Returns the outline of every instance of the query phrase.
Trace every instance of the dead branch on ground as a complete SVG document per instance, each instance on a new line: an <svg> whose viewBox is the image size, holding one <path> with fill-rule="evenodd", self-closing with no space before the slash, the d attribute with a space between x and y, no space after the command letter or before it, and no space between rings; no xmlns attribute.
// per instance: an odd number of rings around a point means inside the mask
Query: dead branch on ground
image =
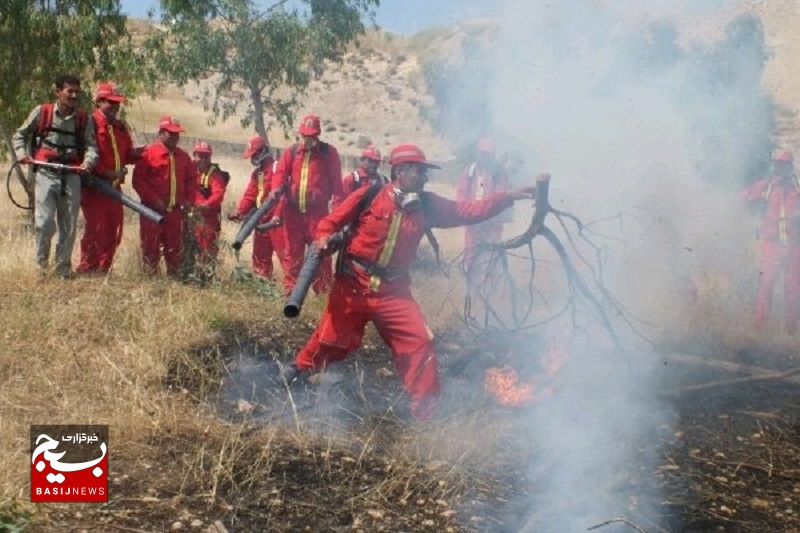
<svg viewBox="0 0 800 533"><path fill-rule="evenodd" d="M678 395L682 393L706 390L719 387L744 384L750 384L759 382L783 380L790 377L800 374L800 367L795 367L782 372L777 372L755 376L745 377L726 380L721 380L700 384L687 386L673 389L664 393L665 396L671 396Z"/></svg>
<svg viewBox="0 0 800 533"><path fill-rule="evenodd" d="M590 531L598 529L614 523L623 523L629 526L637 531L641 533L648 533L644 529L632 523L626 519L621 517L611 519L599 524L587 528L587 531Z"/></svg>
<svg viewBox="0 0 800 533"><path fill-rule="evenodd" d="M752 377L767 377L774 380L775 370L732 362L705 356L684 354L659 354L658 357L666 362L699 366L703 366L717 370L726 371L732 373L746 374ZM786 382L800 385L800 378L793 374L790 374L778 379Z"/></svg>

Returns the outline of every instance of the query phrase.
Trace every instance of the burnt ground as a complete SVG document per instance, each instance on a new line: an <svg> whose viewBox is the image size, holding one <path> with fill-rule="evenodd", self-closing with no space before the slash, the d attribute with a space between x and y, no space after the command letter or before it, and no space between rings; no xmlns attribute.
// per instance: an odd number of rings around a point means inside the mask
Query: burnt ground
<svg viewBox="0 0 800 533"><path fill-rule="evenodd" d="M785 380L745 381L741 383L682 393L673 400L680 419L674 438L663 450L664 463L659 470L658 478L666 493L664 508L682 524L682 531L800 531L800 381L793 378ZM797 365L794 354L780 354L748 350L732 354L730 360L743 363L770 361L771 368L779 372ZM707 369L703 374L692 368L693 381L702 383L753 378Z"/></svg>
<svg viewBox="0 0 800 533"><path fill-rule="evenodd" d="M772 382L703 393L704 398L679 401L680 424L675 439L664 451L665 461L658 474L667 496L664 504L670 515L680 521L683 531L800 531L798 512L800 505L800 398L798 386Z"/></svg>
<svg viewBox="0 0 800 533"><path fill-rule="evenodd" d="M538 477L549 465L520 466L530 461L525 435L509 436L490 465L436 461L396 453L398 443L419 437L429 426L410 423L400 387L381 344L368 335L364 349L317 383L301 385L290 393L277 381L277 372L295 346L279 337L258 335L220 346L199 348L195 356L219 378L217 389L190 379L171 377L170 387L192 394L202 387L206 398L196 395L201 408L215 410L236 435L207 434L192 424L152 436L148 444L159 453L137 458L135 449L118 452L107 506L48 506L47 524L33 522L30 530L143 531L466 531L471 532L572 531L559 525L560 517L577 511L585 502L541 493ZM619 513L596 519L599 531L800 532L800 385L776 379L674 394L654 390L675 408L675 423L646 446L629 448L632 466L639 455L656 456L655 466L622 471L596 498L606 498ZM487 431L513 430L525 410L498 407L481 389L460 388L442 420L487 420ZM667 364L675 387L738 377L732 373ZM443 354L443 381L458 381L495 361L464 362L455 351ZM296 332L301 340L311 324L299 324ZM213 459L227 456L224 466Z"/></svg>

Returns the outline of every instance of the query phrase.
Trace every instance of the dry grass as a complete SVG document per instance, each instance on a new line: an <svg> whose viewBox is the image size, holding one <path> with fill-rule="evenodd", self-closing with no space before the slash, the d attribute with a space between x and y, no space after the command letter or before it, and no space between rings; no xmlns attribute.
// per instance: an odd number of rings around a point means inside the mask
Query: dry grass
<svg viewBox="0 0 800 533"><path fill-rule="evenodd" d="M302 323L290 324L279 317L283 301L259 292L254 284L228 281L237 263L230 252L223 252L219 269L221 283L205 288L144 277L139 273L137 220L128 216L123 241L112 275L106 278L81 278L67 282L37 277L33 262L33 238L24 228L24 215L3 198L0 229L5 245L0 258L0 319L5 323L0 360L0 428L8 437L0 441L0 514L33 512L32 531L85 522L155 530L168 529L174 521L202 520L206 525L219 517L240 530L258 530L254 524L272 524L265 530L283 530L277 524L295 523L305 528L303 501L313 500L320 511L372 530L415 526L444 531L450 528L467 471L459 467L474 450L461 450L452 466L429 468L429 447L419 438L448 432L427 433L365 420L367 431L343 435L327 434L298 419L296 424L263 426L244 416L237 422L220 418L214 395L228 371L229 358L235 347L254 343L263 349L277 339L289 353L303 341L323 301L311 296ZM28 505L28 438L29 424L66 423L107 423L110 427L111 487L112 502L105 513L92 506ZM219 157L218 161L233 174L225 205L232 206L243 190L249 170L246 160ZM237 225L224 223L224 236L232 240ZM244 248L240 265L249 265L249 250ZM459 245L443 240L448 253ZM406 516L398 506L418 509ZM387 442L385 432L403 438ZM319 486L320 477L331 484ZM305 477L291 477L304 470Z"/></svg>
<svg viewBox="0 0 800 533"><path fill-rule="evenodd" d="M254 128L244 130L236 118L231 119L224 122L220 121L213 125L209 125L209 115L203 110L201 101L198 95L198 91L194 84L189 84L183 91L172 86L158 96L157 101L146 97L140 97L128 103L126 118L136 133L136 139L139 143L152 142L160 116L169 114L179 119L186 130L188 136L206 138L211 141L218 140L245 143L246 139L255 134ZM275 141L280 140L275 134Z"/></svg>
<svg viewBox="0 0 800 533"><path fill-rule="evenodd" d="M24 228L24 217L0 196L0 319L4 324L0 349L0 473L0 530L7 521L22 523L25 513L33 513L30 530L80 529L161 531L179 521L185 529L196 519L205 526L219 519L236 531L405 530L447 531L481 529L481 524L457 522L467 495L483 492L499 497L510 489L496 484L503 472L514 472L515 458L506 438L515 431L513 417L502 417L489 408L454 416L433 425L407 426L381 411L344 430L325 428L298 415L270 425L247 414L221 416L215 395L230 371L231 354L246 345L263 356L268 350L290 355L304 340L324 302L312 296L301 320L291 324L280 317L282 302L255 284L229 281L235 267L249 265L250 248L247 242L239 264L228 250L221 253L220 283L204 288L144 277L139 272L137 219L128 215L124 239L112 276L106 279L39 280L33 265L33 238ZM433 158L449 158L450 148L419 123L412 98L426 98L413 83L419 67L415 56L443 36L437 29L410 41L378 33L363 38L359 55L352 51L343 69L333 69L311 89L304 111L317 111L343 134L342 151L361 137L381 140L384 151L397 141L418 141ZM29 505L29 424L68 423L105 423L110 426L111 502L108 506ZM699 300L663 327L673 342L707 346L722 352L758 345L779 353L797 353L797 340L776 330L752 334L741 293L703 273ZM154 101L131 102L128 116L142 142L147 141L160 114L178 115L192 136L235 142L251 135L234 120L209 128L197 99L173 88ZM457 325L464 289L456 267L449 278L431 275L417 276L414 286L432 328L439 333ZM232 176L224 211L231 210L244 188L250 169L247 161L234 157L215 158ZM462 230L437 231L446 263L461 251ZM435 175L430 188L451 197L453 178L458 168ZM382 348L362 356L369 373L389 360ZM791 48L770 18L770 35L777 35L780 58ZM508 233L515 234L525 225L528 213L519 213ZM230 242L238 227L225 221L222 235ZM793 85L779 80L774 84L785 97ZM357 76L345 78L344 69L351 69L369 82L353 83ZM370 331L365 343L380 346L376 334ZM394 377L377 385L390 392ZM291 404L279 408L292 414Z"/></svg>
<svg viewBox="0 0 800 533"><path fill-rule="evenodd" d="M320 530L347 527L368 531L421 530L442 531L480 529L482 522L468 522L476 494L502 508L503 495L513 490L502 477L512 475L521 451L508 441L518 430L514 417L500 416L489 405L470 413L459 413L433 424L406 426L381 409L360 418L354 426L337 426L333 418L315 419L295 412L288 400L275 408L289 416L268 424L246 412L233 417L221 413L216 394L229 372L233 352L249 346L263 357L269 350L285 361L309 333L324 301L311 297L302 320L290 323L280 318L282 302L253 284L228 281L237 263L230 252L222 253L219 284L204 288L144 277L139 273L137 222L129 217L124 240L113 275L106 279L40 280L34 271L32 236L23 230L22 215L1 198L0 232L6 244L0 256L0 319L5 324L0 357L0 430L9 437L0 441L0 517L32 511L32 531L90 524L100 529L117 527L149 531L169 529L176 521L187 527L195 520L206 526L218 519L238 531ZM110 425L111 503L107 506L28 505L28 425L66 422ZM729 309L742 297L727 284L706 282L701 298L683 331L672 323L666 330L693 343L698 335L712 340L721 351L745 344L746 309L732 314ZM457 325L463 294L462 279L454 267L451 277L417 275L415 288L433 329L440 333ZM375 382L371 375L388 360L374 331L365 340L373 348L354 358L360 387L384 388L387 395L397 394L396 378ZM246 160L222 157L217 160L233 174L225 205L232 206L244 187L249 169ZM460 254L463 230L437 231L445 262ZM797 345L791 338L766 336L747 341L784 350ZM521 209L508 232L513 235L524 226L527 214ZM451 196L450 184L434 181L432 189ZM237 226L225 222L224 235L231 240ZM249 249L243 250L242 264L249 263ZM370 390L355 391L368 402ZM704 327L698 331L696 318L702 316Z"/></svg>

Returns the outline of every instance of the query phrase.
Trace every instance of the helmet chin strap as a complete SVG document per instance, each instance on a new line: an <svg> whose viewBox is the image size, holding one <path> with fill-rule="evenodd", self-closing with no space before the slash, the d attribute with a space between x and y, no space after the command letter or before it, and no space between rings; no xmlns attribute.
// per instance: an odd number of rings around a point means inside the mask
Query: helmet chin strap
<svg viewBox="0 0 800 533"><path fill-rule="evenodd" d="M253 158L255 163L255 166L260 166L263 161L268 157L269 157L269 149L266 147L260 151L260 155L257 155L259 156Z"/></svg>

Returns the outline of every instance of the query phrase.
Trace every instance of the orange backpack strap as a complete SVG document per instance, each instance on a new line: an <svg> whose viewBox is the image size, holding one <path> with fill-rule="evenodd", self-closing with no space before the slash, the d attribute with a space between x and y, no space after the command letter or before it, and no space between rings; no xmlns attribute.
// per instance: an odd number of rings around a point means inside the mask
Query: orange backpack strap
<svg viewBox="0 0 800 533"><path fill-rule="evenodd" d="M84 138L85 130L88 119L88 113L80 109L76 111L75 131L73 132L60 130L53 127L54 105L52 102L47 102L40 105L39 118L38 126L34 141L34 146L36 150L40 149L50 131L56 131L62 134L74 137L74 145L70 146L51 146L52 149L59 151L67 148L74 147L82 158L85 151Z"/></svg>
<svg viewBox="0 0 800 533"><path fill-rule="evenodd" d="M54 105L48 102L43 104L40 106L39 119L37 134L40 144L42 139L48 134L52 127L54 109Z"/></svg>

